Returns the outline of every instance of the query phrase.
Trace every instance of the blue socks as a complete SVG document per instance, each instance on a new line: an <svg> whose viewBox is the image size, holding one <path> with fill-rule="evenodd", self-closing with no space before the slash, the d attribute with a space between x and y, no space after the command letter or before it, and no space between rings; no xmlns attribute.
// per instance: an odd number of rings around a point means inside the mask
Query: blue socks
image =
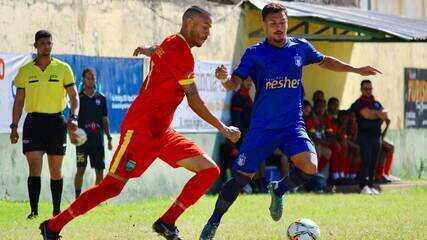
<svg viewBox="0 0 427 240"><path fill-rule="evenodd" d="M250 178L241 174L237 173L235 177L232 178L224 184L218 197L213 214L208 221L208 224L215 225L219 225L222 217L227 211L237 198L239 194L243 187L249 183Z"/></svg>

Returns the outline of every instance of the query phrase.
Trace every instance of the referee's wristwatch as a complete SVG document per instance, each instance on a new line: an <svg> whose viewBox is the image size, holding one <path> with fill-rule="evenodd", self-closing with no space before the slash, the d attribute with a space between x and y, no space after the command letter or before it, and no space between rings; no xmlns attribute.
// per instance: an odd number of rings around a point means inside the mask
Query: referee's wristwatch
<svg viewBox="0 0 427 240"><path fill-rule="evenodd" d="M13 123L11 123L9 127L11 128L9 129L15 129L19 126L17 124Z"/></svg>
<svg viewBox="0 0 427 240"><path fill-rule="evenodd" d="M78 116L73 114L72 116L71 114L69 118L72 120L78 121Z"/></svg>

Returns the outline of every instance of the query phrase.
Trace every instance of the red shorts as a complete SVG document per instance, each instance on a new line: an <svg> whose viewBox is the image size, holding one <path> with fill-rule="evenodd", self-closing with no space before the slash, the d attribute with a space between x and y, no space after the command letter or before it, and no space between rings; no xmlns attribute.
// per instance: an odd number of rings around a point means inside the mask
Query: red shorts
<svg viewBox="0 0 427 240"><path fill-rule="evenodd" d="M174 168L180 167L177 164L180 160L205 154L195 143L172 129L168 129L164 134L159 137L154 137L140 133L135 133L132 129L121 133L120 141L119 145L114 154L112 162L110 164L109 172L114 175L127 179L141 176L144 171L153 163L156 158L159 158Z"/></svg>

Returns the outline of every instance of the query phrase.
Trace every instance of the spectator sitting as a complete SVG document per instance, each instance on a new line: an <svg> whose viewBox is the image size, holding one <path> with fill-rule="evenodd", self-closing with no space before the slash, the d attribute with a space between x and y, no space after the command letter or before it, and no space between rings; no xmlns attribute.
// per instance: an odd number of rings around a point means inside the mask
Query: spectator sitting
<svg viewBox="0 0 427 240"><path fill-rule="evenodd" d="M328 142L325 139L325 123L326 117L325 100L317 100L314 105L314 113L309 115L305 117L305 122L308 134L314 143L316 148L317 154L319 159L318 168L318 172L323 172L326 178L328 177L329 168L329 164L331 156L331 151L328 146ZM306 107L308 110L308 105Z"/></svg>
<svg viewBox="0 0 427 240"><path fill-rule="evenodd" d="M339 100L337 98L333 97L330 97L327 104L327 109L328 115L330 115L334 117L336 119L338 118L339 106Z"/></svg>
<svg viewBox="0 0 427 240"><path fill-rule="evenodd" d="M390 174L390 170L393 163L394 145L390 142L384 139L382 142L382 145L380 153L380 158L379 162L377 166L377 174L376 178L378 182L383 183L395 182L400 181L400 178L394 176Z"/></svg>
<svg viewBox="0 0 427 240"><path fill-rule="evenodd" d="M325 96L323 91L321 90L316 90L313 94L312 99L313 105L314 105L316 101L321 100L325 100Z"/></svg>

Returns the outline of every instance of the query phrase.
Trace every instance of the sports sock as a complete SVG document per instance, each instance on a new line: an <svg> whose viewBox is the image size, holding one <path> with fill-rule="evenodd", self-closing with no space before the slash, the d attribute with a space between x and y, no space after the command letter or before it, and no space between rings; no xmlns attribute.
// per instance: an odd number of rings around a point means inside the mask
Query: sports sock
<svg viewBox="0 0 427 240"><path fill-rule="evenodd" d="M31 212L34 213L38 214L38 205L41 188L41 177L39 176L29 176L27 180L27 184L29 197L30 202Z"/></svg>
<svg viewBox="0 0 427 240"><path fill-rule="evenodd" d="M295 167L288 176L279 181L277 187L274 191L275 191L276 195L281 196L283 196L286 192L294 189L302 185L308 181L313 175L307 174Z"/></svg>
<svg viewBox="0 0 427 240"><path fill-rule="evenodd" d="M393 153L394 152L390 151L388 153L387 151L386 157L386 161L384 169L385 176L386 174L387 176L390 174L390 170L392 165L393 159Z"/></svg>
<svg viewBox="0 0 427 240"><path fill-rule="evenodd" d="M52 196L53 212L54 215L58 214L60 211L61 200L62 196L63 186L63 179L55 180L51 179L50 182L51 194Z"/></svg>
<svg viewBox="0 0 427 240"><path fill-rule="evenodd" d="M216 202L214 211L208 221L209 224L214 225L218 225L220 222L223 216L228 210L229 208L234 202L237 198L243 187L249 183L250 178L238 173L223 185L220 193Z"/></svg>
<svg viewBox="0 0 427 240"><path fill-rule="evenodd" d="M80 195L81 193L81 189L75 189L75 196L76 200Z"/></svg>
<svg viewBox="0 0 427 240"><path fill-rule="evenodd" d="M166 223L174 225L176 221L183 212L197 201L215 181L219 175L220 171L218 167L214 167L200 171L187 182L182 191L174 203L163 215L160 220Z"/></svg>
<svg viewBox="0 0 427 240"><path fill-rule="evenodd" d="M74 218L79 216L85 213L99 204L104 201L111 198L116 196L120 193L123 188L125 184L122 180L119 180L111 176L107 176L99 185L96 185L84 192L65 210L59 214L51 218L48 226L50 230L56 232L60 232L63 227Z"/></svg>

